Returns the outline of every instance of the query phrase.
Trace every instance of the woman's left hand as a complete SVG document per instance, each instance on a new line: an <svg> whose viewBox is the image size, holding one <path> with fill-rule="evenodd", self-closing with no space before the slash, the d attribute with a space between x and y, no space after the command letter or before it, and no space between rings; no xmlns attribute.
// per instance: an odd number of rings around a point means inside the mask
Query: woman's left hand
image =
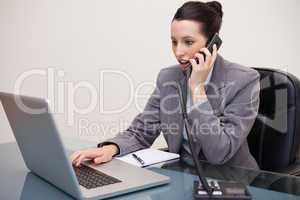
<svg viewBox="0 0 300 200"><path fill-rule="evenodd" d="M199 64L197 64L195 59L191 59L189 60L192 66L192 72L189 81L189 86L192 92L193 92L199 88L197 87L203 87L204 89L204 84L208 76L208 75L212 68L216 59L217 55L217 50L216 45L213 45L213 53L211 54L207 48L203 48L199 51L204 53L206 57L205 61L204 62L204 57L202 54L198 53L195 54L195 57L199 60Z"/></svg>

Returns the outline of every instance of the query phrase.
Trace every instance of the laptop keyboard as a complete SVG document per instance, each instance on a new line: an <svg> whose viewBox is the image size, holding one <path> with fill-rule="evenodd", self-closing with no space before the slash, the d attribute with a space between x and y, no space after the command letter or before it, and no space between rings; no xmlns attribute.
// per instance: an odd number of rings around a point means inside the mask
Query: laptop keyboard
<svg viewBox="0 0 300 200"><path fill-rule="evenodd" d="M83 165L80 167L73 167L79 183L82 186L88 189L91 189L99 187L116 183L121 182L121 181L104 173L87 166Z"/></svg>

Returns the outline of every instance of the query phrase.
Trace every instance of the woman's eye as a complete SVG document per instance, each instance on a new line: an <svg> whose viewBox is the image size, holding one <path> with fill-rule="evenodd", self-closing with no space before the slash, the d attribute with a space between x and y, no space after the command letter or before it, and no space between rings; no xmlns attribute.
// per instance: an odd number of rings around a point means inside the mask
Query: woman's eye
<svg viewBox="0 0 300 200"><path fill-rule="evenodd" d="M172 45L175 45L173 46L177 45L177 42L176 41L172 41Z"/></svg>
<svg viewBox="0 0 300 200"><path fill-rule="evenodd" d="M194 45L192 44L195 42L192 41L187 41L184 43L188 46Z"/></svg>

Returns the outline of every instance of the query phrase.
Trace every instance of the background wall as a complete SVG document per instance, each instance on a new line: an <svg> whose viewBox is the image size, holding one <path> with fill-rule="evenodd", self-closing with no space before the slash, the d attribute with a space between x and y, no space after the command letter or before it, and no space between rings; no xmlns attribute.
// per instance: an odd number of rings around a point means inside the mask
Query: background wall
<svg viewBox="0 0 300 200"><path fill-rule="evenodd" d="M176 10L185 1L179 0L129 0L125 1L119 0L112 1L96 0L81 1L67 0L51 0L46 1L32 0L0 0L0 91L12 92L19 87L22 94L37 96L48 98L61 132L64 136L93 141L100 141L113 136L120 130L125 129L134 117L143 107L153 88L156 76L161 68L177 63L171 51L169 24ZM253 67L273 67L289 71L300 78L300 61L296 58L299 54L296 47L300 45L299 38L300 33L299 18L300 1L296 0L222 0L224 14L221 35L224 43L219 53L229 60ZM0 105L0 143L14 141L12 133L2 107ZM155 146L165 146L164 141L160 138L156 141ZM109 111L120 110L113 114L103 113ZM124 111L119 109L127 105ZM84 112L83 108L91 108Z"/></svg>

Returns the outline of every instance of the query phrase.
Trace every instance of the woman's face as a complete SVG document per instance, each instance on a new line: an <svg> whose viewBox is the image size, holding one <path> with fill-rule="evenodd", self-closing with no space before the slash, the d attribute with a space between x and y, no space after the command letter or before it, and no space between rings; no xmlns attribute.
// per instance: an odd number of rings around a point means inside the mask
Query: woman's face
<svg viewBox="0 0 300 200"><path fill-rule="evenodd" d="M194 55L199 52L199 50L205 46L207 39L202 33L201 35L200 28L201 24L195 21L189 20L174 20L171 24L171 31L172 49L175 56L180 65L182 70L186 70L190 64L189 59L195 58Z"/></svg>

